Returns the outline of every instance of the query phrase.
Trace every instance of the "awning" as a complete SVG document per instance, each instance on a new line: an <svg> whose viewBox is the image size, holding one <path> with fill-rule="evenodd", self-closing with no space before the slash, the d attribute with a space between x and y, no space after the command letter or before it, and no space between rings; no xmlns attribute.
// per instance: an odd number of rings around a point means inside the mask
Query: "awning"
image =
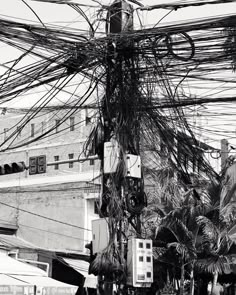
<svg viewBox="0 0 236 295"><path fill-rule="evenodd" d="M66 295L75 295L78 288L78 286L67 284L53 279L48 277L46 272L38 268L25 263L23 263L11 258L4 253L0 253L0 295L34 295L34 287L36 287L38 295L57 295L61 294Z"/></svg>
<svg viewBox="0 0 236 295"><path fill-rule="evenodd" d="M87 261L76 259L63 258L64 261L71 267L81 274L85 277L88 276L89 263Z"/></svg>
<svg viewBox="0 0 236 295"><path fill-rule="evenodd" d="M81 274L85 277L85 280L84 287L92 288L96 288L97 286L97 277L91 274L88 274L89 264L87 261L76 259L62 258L69 266Z"/></svg>
<svg viewBox="0 0 236 295"><path fill-rule="evenodd" d="M26 241L21 238L20 238L15 235L0 234L0 248L9 249L36 249L37 247L37 246L30 243Z"/></svg>
<svg viewBox="0 0 236 295"><path fill-rule="evenodd" d="M22 281L10 276L11 275L0 274L0 286L10 285L19 286L29 286L29 284L25 282L22 282Z"/></svg>
<svg viewBox="0 0 236 295"><path fill-rule="evenodd" d="M97 277L93 275L89 274L91 275L89 275L86 277L85 278L84 287L87 288L94 288L94 290L97 286Z"/></svg>
<svg viewBox="0 0 236 295"><path fill-rule="evenodd" d="M47 273L39 268L16 260L6 255L6 253L0 253L0 274L21 275L30 275L43 276L47 276Z"/></svg>
<svg viewBox="0 0 236 295"><path fill-rule="evenodd" d="M14 278L35 286L36 286L37 290L37 293L40 293L46 295L56 295L61 294L66 295L75 295L76 292L78 288L78 286L76 286L64 283L45 276L33 276L13 275Z"/></svg>
<svg viewBox="0 0 236 295"><path fill-rule="evenodd" d="M12 277L10 275L0 274L0 294L9 295L26 295L24 294L33 295L34 293L34 286L32 285Z"/></svg>

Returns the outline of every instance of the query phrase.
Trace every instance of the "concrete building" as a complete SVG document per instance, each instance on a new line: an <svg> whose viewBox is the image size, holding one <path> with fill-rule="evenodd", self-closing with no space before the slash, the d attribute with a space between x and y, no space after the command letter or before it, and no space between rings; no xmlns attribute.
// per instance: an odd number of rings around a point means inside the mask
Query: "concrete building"
<svg viewBox="0 0 236 295"><path fill-rule="evenodd" d="M91 220L98 218L96 202L99 196L99 187L98 183L99 171L99 160L94 160L87 161L52 165L47 167L46 173L30 175L28 170L18 173L0 176L0 247L7 249L12 256L17 254L18 258L42 262L41 267L49 266L49 273L55 278L60 279L64 272L67 273L68 278L64 275L62 280L74 284L72 270L63 257L85 260L89 257L85 244L92 240L91 231ZM76 159L84 156L84 143L93 125L91 117L93 116L86 108L75 113L70 110L45 110L31 118L31 114L18 111L14 113L4 112L0 115L0 141L1 145L0 160L0 165L24 161L28 167L30 157L45 155L47 163L71 159ZM74 280L78 280L78 284L82 284L83 278L78 273L86 272L83 265L80 270L77 263L77 274L74 274ZM42 134L52 129L52 132L41 138Z"/></svg>

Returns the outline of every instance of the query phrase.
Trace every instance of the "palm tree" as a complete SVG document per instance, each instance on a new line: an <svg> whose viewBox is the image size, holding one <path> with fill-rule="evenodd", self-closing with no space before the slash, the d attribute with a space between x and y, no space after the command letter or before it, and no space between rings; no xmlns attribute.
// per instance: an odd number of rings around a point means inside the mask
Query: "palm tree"
<svg viewBox="0 0 236 295"><path fill-rule="evenodd" d="M236 188L236 183L231 189L227 191L224 181L217 181L212 181L205 194L200 195L194 190L184 198L183 197L181 206L173 209L164 217L163 217L157 232L156 239L159 238L161 231L172 232L172 241L168 240L160 240L159 244L164 246L167 252L171 249L173 254L178 256L181 269L181 281L180 294L183 294L184 270L184 266L188 264L190 271L190 295L194 294L194 269L197 268L197 270L213 274L212 293L216 285L219 274L229 270L229 265L232 260L232 256L230 252L233 242L230 235L236 227L235 209L235 205L232 201ZM158 258L163 257L164 252L162 247Z"/></svg>
<svg viewBox="0 0 236 295"><path fill-rule="evenodd" d="M183 295L184 291L185 270L185 266L189 263L196 258L196 253L193 241L194 241L192 233L185 225L181 220L177 218L173 218L173 217L169 215L163 219L159 232L163 230L168 231L172 234L173 241L166 243L166 250L172 253L177 261L179 265L181 271L180 288L180 295ZM157 236L158 239L158 233Z"/></svg>
<svg viewBox="0 0 236 295"><path fill-rule="evenodd" d="M219 274L229 270L229 265L232 260L232 255L230 254L230 250L233 244L230 234L236 225L235 212L235 205L232 201L236 188L235 184L230 190L226 190L225 182L224 184L223 181L212 182L208 190L208 196L211 201L211 205L205 215L197 216L197 223L201 231L201 248L198 254L197 266L200 271L211 273L213 275L212 294L216 286Z"/></svg>
<svg viewBox="0 0 236 295"><path fill-rule="evenodd" d="M235 226L234 211L235 207L232 201L236 188L236 184L229 190L226 189L225 173L222 173L220 177L211 180L211 183L203 193L199 194L193 189L184 194L181 194L181 189L176 189L173 179L165 179L162 186L165 190L160 190L160 194L163 193L167 198L167 204L156 204L155 199L146 212L146 216L156 219L150 232L155 244L158 246L155 250L155 258L159 261L165 260L166 263L179 263L181 270L181 293L183 293L183 289L185 266L187 265L190 272L190 294L194 295L194 270L196 265L198 270L205 271L212 273L214 277L212 287L212 292L217 283L218 274L225 271L227 267L226 262L229 262L231 258L229 251L232 245L232 241L230 238L230 233ZM175 261L169 257L175 257ZM165 231L165 235L160 234Z"/></svg>
<svg viewBox="0 0 236 295"><path fill-rule="evenodd" d="M155 251L154 257L158 261L177 266L181 269L180 292L183 295L185 275L185 268L190 269L190 286L191 294L193 294L194 288L194 275L193 271L194 267L194 263L197 257L196 252L197 237L199 233L199 227L195 219L206 212L206 199L203 203L200 196L193 188L186 193L183 194L176 199L174 205L170 202L166 203L165 206L161 205L151 206L152 212L149 216L158 216L160 221L157 225L154 239Z"/></svg>

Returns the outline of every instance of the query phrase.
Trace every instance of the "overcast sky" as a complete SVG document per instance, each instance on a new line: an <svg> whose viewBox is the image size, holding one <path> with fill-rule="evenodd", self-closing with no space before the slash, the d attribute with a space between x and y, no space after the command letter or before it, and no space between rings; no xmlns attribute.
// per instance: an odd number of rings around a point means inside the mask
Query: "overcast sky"
<svg viewBox="0 0 236 295"><path fill-rule="evenodd" d="M80 19L78 13L68 6L64 5L53 4L38 2L29 0L25 0L37 13L43 22L70 25L75 25ZM236 13L236 3L228 3L226 4L208 5L197 7L193 7L185 8L174 11L163 20L163 22L169 22L211 16L230 14ZM0 14L11 17L21 18L25 20L39 21L37 19L27 6L20 0L4 0L0 2ZM153 24L169 11L167 10L157 10L149 12L143 12L142 15L145 25L149 24ZM145 6L150 5L175 2L170 0L140 0ZM73 0L76 2L88 5L97 5L96 2L89 0ZM84 10L91 18L94 14L94 9L83 7ZM114 1L100 0L100 3L104 4L110 4ZM137 6L133 5L136 9Z"/></svg>

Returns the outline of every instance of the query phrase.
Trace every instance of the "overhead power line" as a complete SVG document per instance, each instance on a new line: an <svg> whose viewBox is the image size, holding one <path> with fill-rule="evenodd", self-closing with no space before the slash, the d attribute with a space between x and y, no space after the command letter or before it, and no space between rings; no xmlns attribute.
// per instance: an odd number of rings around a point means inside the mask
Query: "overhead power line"
<svg viewBox="0 0 236 295"><path fill-rule="evenodd" d="M65 225L76 228L88 231L92 231L89 229L85 228L72 224L58 220L45 216L39 214L23 209L19 208L15 206L10 205L3 202L0 202L0 204L11 208L16 209L23 212L39 217L44 219L59 223Z"/></svg>
<svg viewBox="0 0 236 295"><path fill-rule="evenodd" d="M58 4L72 4L84 7L96 8L100 8L102 7L98 5L82 4L83 3L74 2L70 0L32 0L30 1L39 2L49 3Z"/></svg>
<svg viewBox="0 0 236 295"><path fill-rule="evenodd" d="M148 10L148 11L156 9L176 9L189 7L194 6L201 6L213 4L224 4L229 3L236 2L235 0L202 0L198 1L194 0L184 0L182 1L177 1L172 3L158 4L156 5L139 7L138 9L143 10Z"/></svg>

